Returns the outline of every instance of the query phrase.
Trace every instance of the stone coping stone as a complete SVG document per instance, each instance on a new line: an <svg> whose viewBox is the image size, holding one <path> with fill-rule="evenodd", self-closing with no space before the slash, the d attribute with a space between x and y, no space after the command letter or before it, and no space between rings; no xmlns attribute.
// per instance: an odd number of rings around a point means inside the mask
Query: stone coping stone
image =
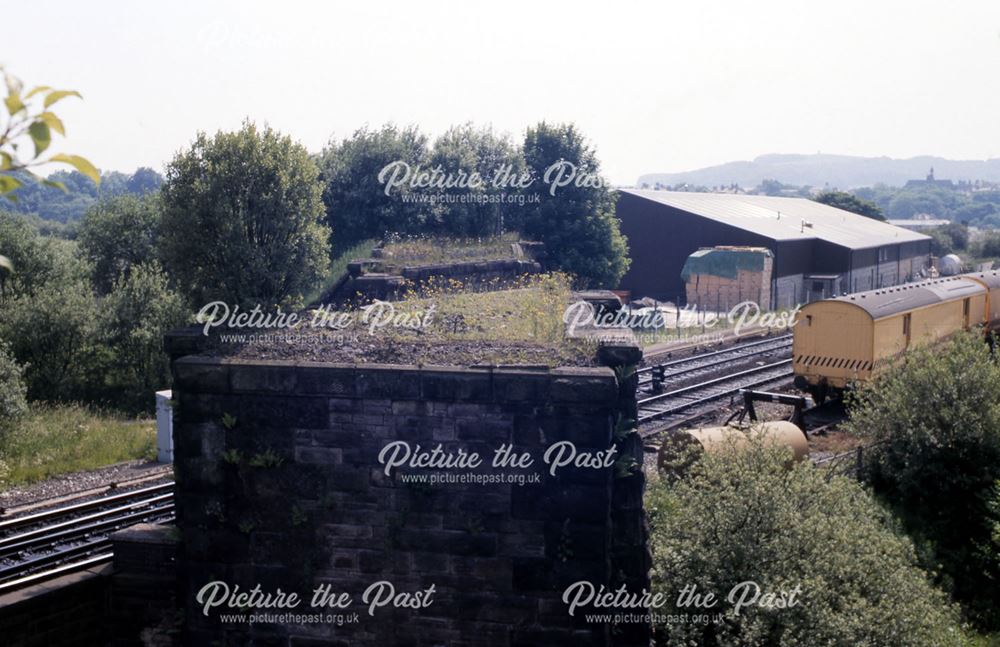
<svg viewBox="0 0 1000 647"><path fill-rule="evenodd" d="M471 367L429 365L349 364L284 360L260 360L211 357L192 355L173 360L175 387L181 391L194 393L316 395L342 397L429 400L463 400L489 402L536 402L549 401L570 403L613 404L618 397L618 385L614 370L604 367L563 367L548 369L537 367Z"/></svg>
<svg viewBox="0 0 1000 647"><path fill-rule="evenodd" d="M121 542L162 545L177 543L176 532L173 526L169 525L150 523L142 523L130 526L112 533L110 537L113 543Z"/></svg>
<svg viewBox="0 0 1000 647"><path fill-rule="evenodd" d="M94 565L89 568L50 579L19 589L10 592L0 596L0 608L10 611L16 605L27 602L48 595L60 592L67 588L98 578L110 577L114 573L114 568L110 563Z"/></svg>

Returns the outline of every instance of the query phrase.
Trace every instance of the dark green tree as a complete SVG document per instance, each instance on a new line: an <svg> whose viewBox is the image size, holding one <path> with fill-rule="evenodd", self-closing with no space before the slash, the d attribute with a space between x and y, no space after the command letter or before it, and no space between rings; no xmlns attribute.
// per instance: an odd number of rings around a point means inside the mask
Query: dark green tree
<svg viewBox="0 0 1000 647"><path fill-rule="evenodd" d="M974 223L985 219L997 213L1000 209L996 203L988 202L971 202L957 209L954 214L955 220L959 223Z"/></svg>
<svg viewBox="0 0 1000 647"><path fill-rule="evenodd" d="M161 217L161 207L158 194L141 197L125 195L103 200L89 209L80 224L78 235L78 242L83 256L91 263L95 288L102 294L109 292L120 275L127 274L133 266L156 259Z"/></svg>
<svg viewBox="0 0 1000 647"><path fill-rule="evenodd" d="M140 167L130 176L126 184L126 189L129 194L142 195L158 191L163 182L162 176L151 168L145 167Z"/></svg>
<svg viewBox="0 0 1000 647"><path fill-rule="evenodd" d="M28 396L31 400L58 401L74 401L87 400L103 388L94 381L101 382L107 349L98 340L99 309L86 281L50 283L42 287L32 296L21 296L3 303L3 315L0 319L0 338L9 343L11 353L23 367Z"/></svg>
<svg viewBox="0 0 1000 647"><path fill-rule="evenodd" d="M973 245L973 252L976 256L985 257L991 257L995 259L1000 259L1000 231L987 231L982 234Z"/></svg>
<svg viewBox="0 0 1000 647"><path fill-rule="evenodd" d="M526 203L521 229L525 237L544 242L547 266L574 274L583 286L614 288L629 266L627 241L621 233L615 214L615 195L600 175L600 166L594 150L587 144L582 134L571 124L554 125L543 122L526 131L523 152L527 170L535 180L527 192L538 198L538 202ZM571 176L572 180L564 186L556 186Z"/></svg>
<svg viewBox="0 0 1000 647"><path fill-rule="evenodd" d="M969 234L968 227L962 224L956 223L951 223L943 226L933 228L925 232L931 237L931 253L936 256L942 256L948 254L961 252L967 249L969 244Z"/></svg>
<svg viewBox="0 0 1000 647"><path fill-rule="evenodd" d="M456 195L466 195L477 198L440 205L434 212L435 226L443 233L466 237L478 237L499 234L505 230L516 229L520 221L521 206L517 205L519 190L498 186L497 176L515 177L524 173L524 161L519 148L505 135L498 135L489 127L477 128L470 122L450 129L435 141L431 153L431 166L455 177L477 177L482 185L477 187L444 189L441 193Z"/></svg>
<svg viewBox="0 0 1000 647"><path fill-rule="evenodd" d="M949 206L949 201L954 200L956 196L948 195L954 192L934 188L904 188L895 194L889 202L886 211L891 218L904 219L912 218L919 214L928 214L938 218L949 218L951 213Z"/></svg>
<svg viewBox="0 0 1000 647"><path fill-rule="evenodd" d="M756 189L757 193L770 196L782 196L785 189L794 188L790 185L786 185L774 179L763 179Z"/></svg>
<svg viewBox="0 0 1000 647"><path fill-rule="evenodd" d="M970 238L968 226L956 222L941 226L940 230L944 233L951 239L953 248L957 250L963 250L967 249Z"/></svg>
<svg viewBox="0 0 1000 647"><path fill-rule="evenodd" d="M401 179L407 171L412 174L425 169L428 159L427 139L416 127L400 128L389 123L376 130L362 128L340 142L331 141L318 158L324 184L323 196L329 225L333 232L335 250L343 250L366 238L380 238L390 233L407 234L425 233L431 210L429 205L406 201L406 197L419 193L405 184L397 188L387 187L385 181L398 172Z"/></svg>
<svg viewBox="0 0 1000 647"><path fill-rule="evenodd" d="M27 410L26 390L22 377L23 369L12 357L5 343L0 339L0 442L4 435L12 430L19 419Z"/></svg>
<svg viewBox="0 0 1000 647"><path fill-rule="evenodd" d="M132 266L130 273L120 275L102 304L101 338L111 352L113 360L106 373L105 383L116 405L131 411L151 410L153 405L153 393L170 385L169 361L162 349L163 334L186 323L188 315L181 296L170 289L166 275L154 260Z"/></svg>
<svg viewBox="0 0 1000 647"><path fill-rule="evenodd" d="M237 132L219 132L212 138L200 133L191 148L178 154L169 165L162 190L163 210L160 251L167 270L196 309L213 300L266 307L285 302L294 302L324 277L329 261L329 230L323 222L324 214L318 170L303 147L268 127L261 129L248 122Z"/></svg>
<svg viewBox="0 0 1000 647"><path fill-rule="evenodd" d="M837 208L877 220L884 221L886 219L880 208L873 202L861 198L851 193L840 191L825 191L814 198L815 201Z"/></svg>
<svg viewBox="0 0 1000 647"><path fill-rule="evenodd" d="M935 256L939 257L956 252L957 250L954 246L954 242L952 238L938 228L934 228L925 232L931 238L930 245L931 254Z"/></svg>
<svg viewBox="0 0 1000 647"><path fill-rule="evenodd" d="M73 243L41 236L32 225L18 214L0 211L0 250L9 260L11 268L5 282L3 294L0 299L9 299L23 296L31 298L47 285L63 285L80 283L87 275L90 269L75 256Z"/></svg>

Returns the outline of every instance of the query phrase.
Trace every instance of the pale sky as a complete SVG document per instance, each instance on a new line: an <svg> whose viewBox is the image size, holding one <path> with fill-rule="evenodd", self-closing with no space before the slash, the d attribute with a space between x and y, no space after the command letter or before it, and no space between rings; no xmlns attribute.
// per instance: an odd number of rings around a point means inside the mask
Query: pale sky
<svg viewBox="0 0 1000 647"><path fill-rule="evenodd" d="M726 0L592 3L357 2L250 1L92 2L35 0L4 5L0 62L25 81L80 90L86 100L60 104L69 139L60 149L84 155L103 169L130 171L139 166L162 167L201 130L237 129L244 118L269 123L314 151L366 124L415 124L434 137L453 124L472 120L521 137L526 126L541 120L576 122L596 147L606 175L616 184L632 184L641 173L681 171L771 153L829 153L907 157L924 154L963 159L1000 158L1000 2L993 0L926 1L922 0Z"/></svg>

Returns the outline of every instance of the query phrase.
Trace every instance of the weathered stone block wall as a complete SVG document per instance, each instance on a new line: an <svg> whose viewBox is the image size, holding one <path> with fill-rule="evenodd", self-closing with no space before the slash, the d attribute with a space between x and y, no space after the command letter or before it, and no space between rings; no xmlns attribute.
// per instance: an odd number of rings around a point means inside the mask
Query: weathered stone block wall
<svg viewBox="0 0 1000 647"><path fill-rule="evenodd" d="M169 646L176 631L177 616L175 611L176 565L177 542L175 529L171 526L154 524L138 524L116 532L112 536L114 559L114 572L110 578L110 597L105 644L115 647L128 647L141 644L147 647Z"/></svg>
<svg viewBox="0 0 1000 647"><path fill-rule="evenodd" d="M170 525L139 524L112 534L114 563L97 565L85 570L38 583L0 596L0 645L11 647L107 646L112 647L142 645L153 647L170 645L177 620L174 593L176 585L175 544Z"/></svg>
<svg viewBox="0 0 1000 647"><path fill-rule="evenodd" d="M638 590L648 585L641 471L629 470L628 461L642 461L642 448L636 434L621 433L634 411L634 375L609 369L473 369L239 361L191 356L174 359L176 500L180 538L180 592L187 633L184 644L274 644L397 645L648 645L648 627L587 624L579 612L573 619L561 599L564 586L580 580ZM200 588L214 579L249 588L300 592L307 601L297 610L309 614L308 599L315 587L325 584L351 595L355 603L331 623L222 624L215 612L206 617L194 598ZM475 474L539 474L539 484L404 483L400 473L428 473L436 470L397 470L387 477L377 459L385 444L398 440L453 451L479 452L485 463ZM579 451L600 452L618 442L626 460L615 469L563 468L551 476L541 458L546 448L561 440L573 441ZM399 592L435 588L432 605L419 609L380 608L370 617L361 595L368 586L385 579ZM532 454L536 463L528 470L492 469L487 464L501 443Z"/></svg>
<svg viewBox="0 0 1000 647"><path fill-rule="evenodd" d="M79 645L107 645L106 621L109 604L111 565L101 565L85 571L42 582L33 586L0 596L0 645L7 647L75 647Z"/></svg>

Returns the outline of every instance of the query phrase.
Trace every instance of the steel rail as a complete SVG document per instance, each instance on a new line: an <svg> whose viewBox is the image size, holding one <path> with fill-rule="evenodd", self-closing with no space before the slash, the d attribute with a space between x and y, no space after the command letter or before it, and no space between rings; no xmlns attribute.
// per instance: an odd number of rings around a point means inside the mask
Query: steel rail
<svg viewBox="0 0 1000 647"><path fill-rule="evenodd" d="M0 538L0 549L17 542L44 535L90 521L96 521L110 514L115 514L121 512L133 511L141 507L148 507L157 503L171 501L174 495L170 493L136 500L121 506L47 525L31 530Z"/></svg>
<svg viewBox="0 0 1000 647"><path fill-rule="evenodd" d="M789 334L787 335L751 342L709 352L690 356L686 358L682 358L641 368L636 371L640 375L650 373L656 368L668 368L679 365L713 357L723 354L738 352L749 348L753 348L768 344L790 340L793 336Z"/></svg>
<svg viewBox="0 0 1000 647"><path fill-rule="evenodd" d="M93 552L103 550L110 550L112 543L107 537L101 537L90 541L63 548L0 568L0 582L13 577L19 577L39 567L53 565L77 557L86 556Z"/></svg>
<svg viewBox="0 0 1000 647"><path fill-rule="evenodd" d="M0 532L19 528L55 518L88 511L122 501L133 499L144 495L171 491L175 485L172 482L102 497L80 503L57 507L26 515L0 521Z"/></svg>
<svg viewBox="0 0 1000 647"><path fill-rule="evenodd" d="M778 362L716 378L693 385L638 400L639 411L638 422L642 423L672 415L693 407L701 405L737 392L741 389L751 388L786 378L791 375L790 371L774 374L776 370L789 364L793 361L789 358ZM670 399L676 399L727 384L729 386L721 390L711 391L706 395L692 399L686 399L666 408L659 408L655 403ZM748 383L740 378L768 373L761 378Z"/></svg>
<svg viewBox="0 0 1000 647"><path fill-rule="evenodd" d="M160 517L168 513L174 513L174 504L168 504L109 518L93 523L89 523L14 543L0 547L0 559L10 558L28 550L44 549L65 542L82 539L92 534L111 529L115 529L150 519Z"/></svg>
<svg viewBox="0 0 1000 647"><path fill-rule="evenodd" d="M25 576L11 581L0 583L0 595L29 586L33 584L80 571L102 564L110 562L113 557L112 553L108 552L88 558L82 561L62 565L55 568Z"/></svg>

